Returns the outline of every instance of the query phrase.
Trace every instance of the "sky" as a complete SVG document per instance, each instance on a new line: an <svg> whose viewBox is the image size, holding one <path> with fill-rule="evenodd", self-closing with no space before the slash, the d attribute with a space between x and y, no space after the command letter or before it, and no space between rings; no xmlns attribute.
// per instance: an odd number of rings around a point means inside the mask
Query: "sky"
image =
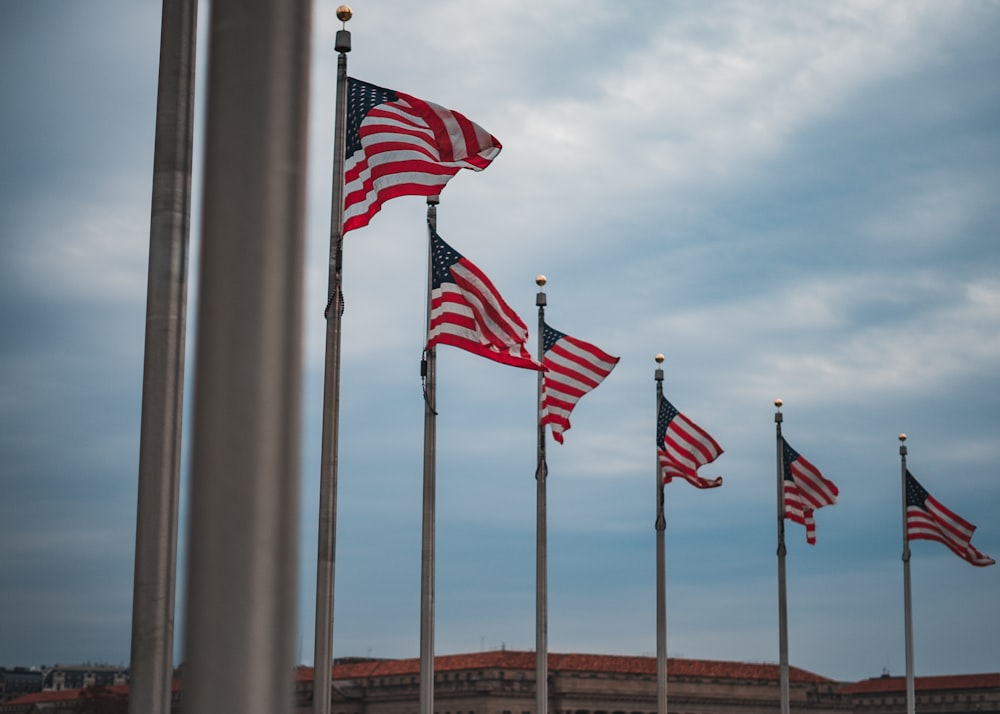
<svg viewBox="0 0 1000 714"><path fill-rule="evenodd" d="M610 377L577 405L564 445L548 445L549 651L655 656L655 355L662 352L666 398L715 437L726 452L701 474L724 477L723 487L703 492L679 481L666 486L667 645L670 656L757 662L778 661L774 399L783 398L784 436L841 489L839 502L816 513L818 543L809 547L801 526L787 525L789 659L796 666L843 681L905 673L899 433L908 433L908 466L933 496L979 527L972 542L988 555L1000 555L1000 2L911 0L532 3L356 1L348 73L458 110L499 138L504 149L488 169L455 176L442 193L437 232L486 273L536 336L535 275L547 275L547 323L622 358ZM129 661L143 349L160 4L119 0L85 3L0 3L0 414L0 666ZM425 332L426 202L407 196L389 202L368 226L347 235L333 655L418 657L423 413L419 367ZM438 350L436 653L534 648L536 375L444 346ZM315 4L311 74L297 661L312 662L335 76L335 4ZM911 565L916 675L1000 672L1000 567L974 568L937 543L916 542ZM208 3L201 3L187 378L193 379ZM179 592L183 593L189 432L183 446ZM183 659L183 602L179 597L175 660Z"/></svg>

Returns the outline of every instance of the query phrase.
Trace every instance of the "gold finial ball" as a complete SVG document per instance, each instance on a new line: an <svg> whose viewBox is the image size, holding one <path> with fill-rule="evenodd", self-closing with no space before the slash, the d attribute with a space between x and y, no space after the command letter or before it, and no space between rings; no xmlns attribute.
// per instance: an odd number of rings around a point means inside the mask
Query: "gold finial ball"
<svg viewBox="0 0 1000 714"><path fill-rule="evenodd" d="M780 398L775 398L774 403L775 407L780 408L783 404L783 400Z"/></svg>
<svg viewBox="0 0 1000 714"><path fill-rule="evenodd" d="M547 282L546 275L541 275L536 276L535 280L536 284L540 287L544 286Z"/></svg>
<svg viewBox="0 0 1000 714"><path fill-rule="evenodd" d="M342 5L337 8L336 13L337 18L341 21L345 23L351 19L353 14L352 9L347 5Z"/></svg>
<svg viewBox="0 0 1000 714"><path fill-rule="evenodd" d="M660 353L655 356L655 360L658 364L662 364L664 360L664 354Z"/></svg>
<svg viewBox="0 0 1000 714"><path fill-rule="evenodd" d="M905 442L908 436L904 433L900 433L902 434L899 434L898 438L900 442Z"/></svg>

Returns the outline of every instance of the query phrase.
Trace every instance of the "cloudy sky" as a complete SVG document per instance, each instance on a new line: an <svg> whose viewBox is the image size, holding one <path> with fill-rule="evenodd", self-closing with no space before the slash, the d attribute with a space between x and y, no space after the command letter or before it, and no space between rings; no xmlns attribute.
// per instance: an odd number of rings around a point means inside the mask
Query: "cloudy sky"
<svg viewBox="0 0 1000 714"><path fill-rule="evenodd" d="M458 174L441 195L439 234L482 268L535 332L535 275L547 274L548 323L622 357L616 371L578 405L564 446L549 445L549 647L552 652L655 654L654 354L665 353L666 397L719 440L726 453L703 474L725 476L723 488L704 492L678 482L667 487L668 650L671 656L777 662L774 398L784 398L784 436L841 488L840 503L817 513L818 545L808 546L800 526L788 526L789 651L792 664L844 681L905 672L898 433L907 432L910 470L935 497L980 527L973 543L996 558L1000 550L1000 2L976 1L534 3L357 1L348 69L353 76L458 109L500 138L504 150L485 172ZM102 3L33 2L0 4L0 302L0 666L92 660L128 664L153 137L160 3L108 0ZM423 404L418 369L424 335L425 202L402 197L347 239L334 656L418 656ZM534 648L535 375L443 347L438 353L437 653ZM312 662L324 323L336 57L334 4L316 4L312 76L298 657ZM1000 568L975 569L935 542L912 547L916 674L1000 672ZM200 180L196 170L191 284L196 284ZM206 2L199 28L199 90L204 90Z"/></svg>

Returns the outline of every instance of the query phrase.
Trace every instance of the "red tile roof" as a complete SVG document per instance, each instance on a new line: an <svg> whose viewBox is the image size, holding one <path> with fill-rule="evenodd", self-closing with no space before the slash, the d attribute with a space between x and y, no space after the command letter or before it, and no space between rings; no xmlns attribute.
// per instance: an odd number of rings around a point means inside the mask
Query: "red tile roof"
<svg viewBox="0 0 1000 714"><path fill-rule="evenodd" d="M65 701L73 701L84 698L102 696L127 697L129 692L129 686L124 684L104 686L100 685L78 689L50 690L27 694L0 704L4 705L15 704L50 703ZM180 679L174 679L171 686L172 692L178 692L182 688Z"/></svg>
<svg viewBox="0 0 1000 714"><path fill-rule="evenodd" d="M548 663L550 672L598 672L612 674L656 675L656 657L548 653ZM779 664L750 663L708 660L668 658L668 672L674 677L704 677L738 679L778 680L780 676ZM435 656L435 672L449 672L488 668L532 670L536 667L534 651L496 650L486 652ZM338 680L419 674L419 658L338 663L333 668L333 679ZM835 683L831 679L794 667L789 667L790 682ZM297 671L297 681L313 681L313 668L302 667Z"/></svg>
<svg viewBox="0 0 1000 714"><path fill-rule="evenodd" d="M73 701L84 698L99 696L128 696L128 685L111 685L109 686L99 686L76 689L52 690L32 693L10 700L6 704L52 703L62 701Z"/></svg>
<svg viewBox="0 0 1000 714"><path fill-rule="evenodd" d="M921 691L991 688L1000 688L1000 673L948 675L914 677L914 690ZM906 677L893 677L883 676L844 685L839 691L850 694L889 693L904 693L906 686Z"/></svg>

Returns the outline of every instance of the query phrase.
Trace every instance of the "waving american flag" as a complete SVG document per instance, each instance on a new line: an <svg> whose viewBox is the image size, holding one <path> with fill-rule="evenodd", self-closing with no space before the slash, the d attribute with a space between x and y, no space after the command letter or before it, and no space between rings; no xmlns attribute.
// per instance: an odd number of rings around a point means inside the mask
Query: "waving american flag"
<svg viewBox="0 0 1000 714"><path fill-rule="evenodd" d="M816 541L814 511L820 507L836 504L839 490L833 482L825 478L817 468L792 448L782 436L784 516L788 519L805 526L807 543L815 545Z"/></svg>
<svg viewBox="0 0 1000 714"><path fill-rule="evenodd" d="M696 487L702 489L722 486L722 476L710 480L697 474L697 469L710 463L723 453L722 448L709 434L679 411L666 398L660 395L657 424L657 451L660 468L664 483L669 483L676 476L683 478Z"/></svg>
<svg viewBox="0 0 1000 714"><path fill-rule="evenodd" d="M995 560L976 549L970 542L976 527L956 514L939 502L925 490L907 470L905 476L906 510L906 526L907 540L935 540L944 544L958 556L975 566L983 567L995 564Z"/></svg>
<svg viewBox="0 0 1000 714"><path fill-rule="evenodd" d="M449 344L501 363L523 368L538 370L544 368L531 355L527 348L528 330L524 322L504 300L487 276L475 265L447 244L436 232L432 232L432 288L428 348L438 344Z"/></svg>
<svg viewBox="0 0 1000 714"><path fill-rule="evenodd" d="M563 432L570 428L569 415L581 397L598 386L617 364L620 358L609 355L594 345L560 332L544 323L543 340L543 364L545 368L542 385L542 411L541 424L550 424L553 438L563 444Z"/></svg>
<svg viewBox="0 0 1000 714"><path fill-rule="evenodd" d="M464 168L480 171L486 168L502 149L500 142L485 130L459 113L409 95L348 77L344 180L344 233L367 225L387 200L404 195L437 196L451 177Z"/></svg>

